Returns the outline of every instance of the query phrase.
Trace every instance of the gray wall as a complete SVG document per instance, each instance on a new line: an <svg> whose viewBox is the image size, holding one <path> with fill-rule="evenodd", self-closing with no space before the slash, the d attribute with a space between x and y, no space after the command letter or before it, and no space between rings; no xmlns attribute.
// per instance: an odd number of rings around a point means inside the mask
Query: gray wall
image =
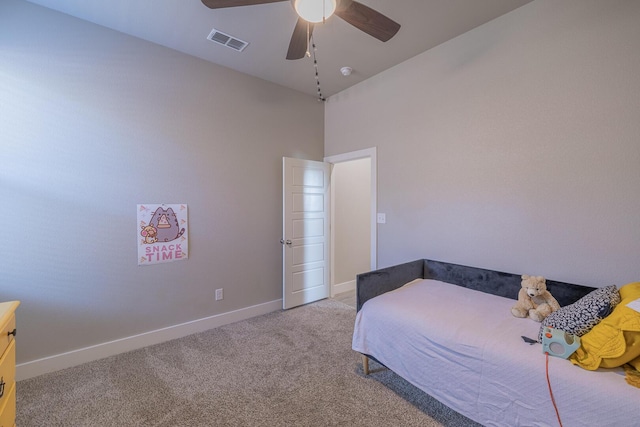
<svg viewBox="0 0 640 427"><path fill-rule="evenodd" d="M418 56L330 98L325 108L325 156L378 146L378 211L387 213L387 223L378 227L378 267L422 257L597 286L640 280L640 77L640 2L635 0L537 0Z"/></svg>
<svg viewBox="0 0 640 427"><path fill-rule="evenodd" d="M357 274L370 270L371 258L371 158L365 158L356 160L337 163L333 165L331 177L332 181L332 245L334 252L334 258L332 266L333 274L333 285L339 285L348 282L355 282Z"/></svg>
<svg viewBox="0 0 640 427"><path fill-rule="evenodd" d="M323 160L323 106L311 97L22 1L0 1L0 198L2 206L0 241L0 300L22 300L17 316L20 335L17 356L20 363L275 300L281 299L282 156ZM190 245L189 260L159 265L137 267L137 232L136 207L137 203L185 203L189 205ZM215 288L224 288L224 301L214 302Z"/></svg>

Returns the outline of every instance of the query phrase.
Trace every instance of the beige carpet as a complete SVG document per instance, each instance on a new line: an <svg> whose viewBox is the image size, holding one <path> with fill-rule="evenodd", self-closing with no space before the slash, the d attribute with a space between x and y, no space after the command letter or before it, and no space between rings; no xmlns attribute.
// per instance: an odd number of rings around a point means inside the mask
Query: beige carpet
<svg viewBox="0 0 640 427"><path fill-rule="evenodd" d="M76 427L117 426L443 426L466 426L477 425L421 392L388 370L372 365L376 372L366 377L362 375L359 356L350 349L355 310L341 302L325 300L290 310L272 313L157 345L23 381L17 383L17 425L21 427L70 426Z"/></svg>

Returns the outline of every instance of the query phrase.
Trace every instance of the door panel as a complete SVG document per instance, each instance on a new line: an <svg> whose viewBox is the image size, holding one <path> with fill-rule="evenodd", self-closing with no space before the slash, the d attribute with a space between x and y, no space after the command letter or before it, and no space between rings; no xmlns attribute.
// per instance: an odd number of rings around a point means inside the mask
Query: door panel
<svg viewBox="0 0 640 427"><path fill-rule="evenodd" d="M297 292L302 291L316 287L324 286L324 268L318 268L316 269L308 269L303 271L297 272L293 274L294 284L293 290Z"/></svg>
<svg viewBox="0 0 640 427"><path fill-rule="evenodd" d="M324 236L324 219L320 218L315 219L293 220L293 238L312 237L320 237Z"/></svg>
<svg viewBox="0 0 640 427"><path fill-rule="evenodd" d="M324 248L325 244L319 243L321 244L317 244L301 245L293 248L293 263L294 267L295 267L315 262L324 262L325 259L324 254L325 250Z"/></svg>

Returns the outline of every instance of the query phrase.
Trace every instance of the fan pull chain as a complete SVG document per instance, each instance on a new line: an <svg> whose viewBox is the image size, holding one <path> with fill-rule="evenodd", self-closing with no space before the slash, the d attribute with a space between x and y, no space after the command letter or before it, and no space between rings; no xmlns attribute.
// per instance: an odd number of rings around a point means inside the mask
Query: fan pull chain
<svg viewBox="0 0 640 427"><path fill-rule="evenodd" d="M320 85L319 78L318 65L316 57L316 51L317 49L315 43L312 36L311 41L312 41L313 55L313 59L315 71L315 76L317 88L318 100L319 102L323 102L326 101L322 93Z"/></svg>

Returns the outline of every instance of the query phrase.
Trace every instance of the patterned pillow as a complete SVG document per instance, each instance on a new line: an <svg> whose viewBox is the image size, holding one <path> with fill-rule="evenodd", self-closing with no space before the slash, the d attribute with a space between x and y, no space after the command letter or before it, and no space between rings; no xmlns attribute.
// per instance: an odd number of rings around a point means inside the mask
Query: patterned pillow
<svg viewBox="0 0 640 427"><path fill-rule="evenodd" d="M545 326L565 331L574 335L581 336L588 332L603 319L611 313L615 307L620 301L620 295L615 285L611 285L606 287L596 289L572 304L562 307L545 318L542 322L537 341L542 342L542 334Z"/></svg>

